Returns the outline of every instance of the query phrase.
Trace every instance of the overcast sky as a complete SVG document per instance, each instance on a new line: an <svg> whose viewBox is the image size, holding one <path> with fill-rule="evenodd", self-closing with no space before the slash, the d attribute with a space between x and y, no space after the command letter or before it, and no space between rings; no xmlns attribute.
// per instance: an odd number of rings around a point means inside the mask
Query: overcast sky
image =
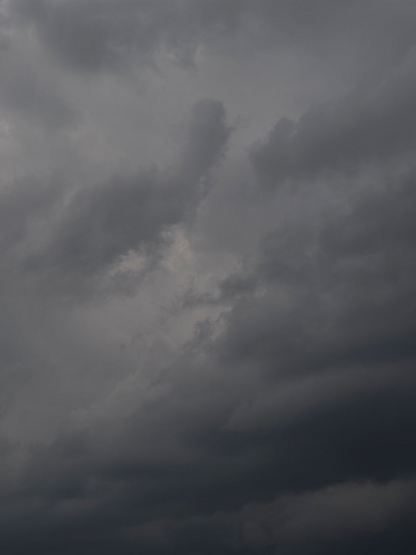
<svg viewBox="0 0 416 555"><path fill-rule="evenodd" d="M415 555L416 541L416 3L395 1L131 0L0 0L0 552L8 555Z"/></svg>

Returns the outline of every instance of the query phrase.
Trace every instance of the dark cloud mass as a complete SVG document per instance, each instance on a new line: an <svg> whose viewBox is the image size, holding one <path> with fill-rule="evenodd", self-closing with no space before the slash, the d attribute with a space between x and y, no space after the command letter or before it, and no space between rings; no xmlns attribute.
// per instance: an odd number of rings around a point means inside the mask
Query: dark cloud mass
<svg viewBox="0 0 416 555"><path fill-rule="evenodd" d="M128 554L317 555L413 555L416 551L416 321L415 6L408 2L256 1L0 0L0 515L0 550L7 554Z"/></svg>

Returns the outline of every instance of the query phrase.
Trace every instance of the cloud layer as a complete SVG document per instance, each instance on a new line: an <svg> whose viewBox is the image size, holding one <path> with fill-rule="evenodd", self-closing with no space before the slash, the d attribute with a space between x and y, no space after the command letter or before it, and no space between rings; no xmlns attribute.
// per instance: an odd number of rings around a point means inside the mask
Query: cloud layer
<svg viewBox="0 0 416 555"><path fill-rule="evenodd" d="M16 0L0 2L0 309L0 475L0 547L5 553L126 554L220 553L225 555L414 554L416 547L416 450L414 446L416 378L416 284L415 45L416 10L410 3L362 3L241 1Z"/></svg>

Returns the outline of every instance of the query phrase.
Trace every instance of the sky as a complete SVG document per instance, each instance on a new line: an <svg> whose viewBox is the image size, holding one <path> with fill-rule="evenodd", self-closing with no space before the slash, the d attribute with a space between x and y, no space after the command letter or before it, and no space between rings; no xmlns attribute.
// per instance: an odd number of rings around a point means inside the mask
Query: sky
<svg viewBox="0 0 416 555"><path fill-rule="evenodd" d="M8 555L325 555L414 555L416 547L416 3L407 1L253 0L0 0L0 551Z"/></svg>

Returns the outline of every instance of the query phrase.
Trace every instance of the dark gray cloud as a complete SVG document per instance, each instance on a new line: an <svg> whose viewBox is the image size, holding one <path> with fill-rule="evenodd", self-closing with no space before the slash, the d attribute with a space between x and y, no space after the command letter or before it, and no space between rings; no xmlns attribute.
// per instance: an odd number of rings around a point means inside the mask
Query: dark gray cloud
<svg viewBox="0 0 416 555"><path fill-rule="evenodd" d="M46 246L38 252L29 252L21 263L26 271L43 274L51 272L53 281L62 281L65 288L78 284L82 288L84 282L100 276L105 271L121 262L123 257L136 251L144 256L146 266L159 257L159 251L169 242L168 231L192 217L201 199L206 195L210 185L209 169L220 159L230 132L225 120L225 110L220 102L208 99L197 101L193 108L184 153L171 170L164 175L155 167L140 175L112 177L106 184L77 191L59 216L58 223L52 222ZM24 233L25 213L21 219L13 220L14 235ZM16 202L16 211L27 211L33 216L34 209L25 206L31 197L22 196L22 204ZM8 198L4 199L6 209Z"/></svg>
<svg viewBox="0 0 416 555"><path fill-rule="evenodd" d="M33 23L41 38L59 60L76 70L91 71L119 71L124 69L126 64L135 63L150 65L154 64L154 54L161 48L166 48L172 53L175 61L181 65L191 65L199 42L208 34L212 36L232 28L244 7L244 3L227 3L223 5L216 1L202 2L194 6L191 2L163 1L157 3L149 1L123 0L119 2L104 0L98 10L95 0L67 2L45 0L25 1L16 2L15 14L20 20Z"/></svg>
<svg viewBox="0 0 416 555"><path fill-rule="evenodd" d="M376 3L215 1L191 2L21 0L0 3L2 81L0 85L0 475L0 547L6 554L221 553L225 555L411 554L415 552L416 392L415 222L416 182L414 119L414 7L408 3Z"/></svg>
<svg viewBox="0 0 416 555"><path fill-rule="evenodd" d="M252 161L258 174L268 187L277 187L289 179L303 179L307 181L327 174L356 172L361 165L381 164L396 157L411 156L415 145L414 122L413 117L415 97L414 90L415 85L413 77L414 55L413 50L402 65L388 73L378 86L360 90L350 97L309 110L297 122L283 118L275 125L266 140L254 146L251 152Z"/></svg>
<svg viewBox="0 0 416 555"><path fill-rule="evenodd" d="M414 8L407 3L400 3L397 9L385 2L379 6L348 4L339 7L329 0L312 4L306 0L299 1L293 7L289 2L279 3L268 0L257 2L242 0L223 2L219 0L203 0L197 3L190 1L163 0L156 3L146 0L123 0L119 2L103 0L98 11L95 0L68 2L57 0L19 0L13 4L13 14L20 22L31 23L52 54L69 67L85 71L121 71L129 63L153 64L156 51L165 47L180 65L192 65L198 48L202 44L211 48L213 42L221 41L222 46L231 37L241 34L260 49L276 45L297 49L302 48L326 54L329 46L341 56L343 48L351 55L357 54L357 45L363 49L364 58L369 58L376 69L396 62L414 42ZM246 56L252 54L243 44Z"/></svg>

